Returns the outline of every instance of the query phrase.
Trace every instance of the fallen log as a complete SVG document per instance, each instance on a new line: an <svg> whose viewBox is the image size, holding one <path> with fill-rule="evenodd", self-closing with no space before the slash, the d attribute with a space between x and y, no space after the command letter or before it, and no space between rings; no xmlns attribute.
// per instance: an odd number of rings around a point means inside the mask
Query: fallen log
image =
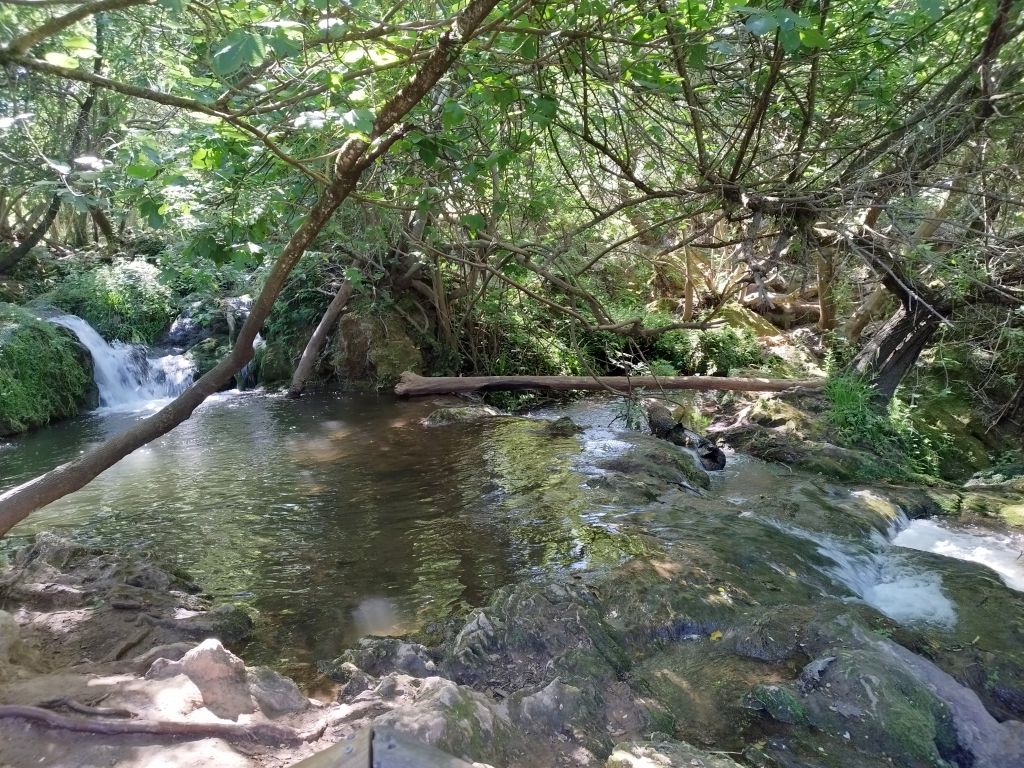
<svg viewBox="0 0 1024 768"><path fill-rule="evenodd" d="M815 389L822 387L825 382L821 379L794 380L784 379L702 376L657 377L653 376L620 377L616 376L489 376L467 377L423 377L411 372L403 372L394 392L403 397L495 391L511 391L533 389L560 391L578 390L628 392L643 388L655 390L666 389L751 391L760 392L780 392L796 388Z"/></svg>

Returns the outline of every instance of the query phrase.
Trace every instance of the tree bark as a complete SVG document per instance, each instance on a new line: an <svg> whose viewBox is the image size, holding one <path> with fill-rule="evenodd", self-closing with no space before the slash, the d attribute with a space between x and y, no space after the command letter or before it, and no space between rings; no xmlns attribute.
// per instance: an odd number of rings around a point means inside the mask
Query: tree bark
<svg viewBox="0 0 1024 768"><path fill-rule="evenodd" d="M71 461L43 475L0 494L0 537L33 511L80 488L128 454L169 431L188 418L205 399L216 392L253 357L252 343L266 320L292 269L338 207L355 188L364 170L391 147L402 133L392 130L454 64L462 48L497 4L499 0L472 0L457 17L453 26L442 35L425 61L409 82L378 112L369 141L351 136L337 152L332 182L321 194L272 267L229 355L164 408Z"/></svg>
<svg viewBox="0 0 1024 768"><path fill-rule="evenodd" d="M351 296L353 291L353 286L350 280L345 280L341 285L318 324L304 350L294 374L288 393L289 398L299 398L304 390L306 382L325 343L331 330Z"/></svg>
<svg viewBox="0 0 1024 768"><path fill-rule="evenodd" d="M55 221L60 210L62 199L58 191L53 196L44 216L24 240L6 254L0 254L0 274L9 271L43 239ZM88 95L81 104L67 155L68 165L72 166L85 135L90 114L97 97L98 87L94 84L89 87ZM96 17L95 38L95 47L96 55L93 65L93 74L98 75L103 67L105 18L101 14ZM101 11L105 7L102 2L88 7ZM19 50L15 45L18 39L10 44L9 49ZM61 174L62 182L65 174ZM31 35L30 33L20 40Z"/></svg>
<svg viewBox="0 0 1024 768"><path fill-rule="evenodd" d="M888 404L902 380L911 369L940 325L940 319L923 308L909 311L902 305L855 358L852 364L854 370L868 379L875 389L879 400Z"/></svg>
<svg viewBox="0 0 1024 768"><path fill-rule="evenodd" d="M818 329L823 332L832 331L836 325L836 314L833 290L833 283L835 279L834 248L823 248L816 256L819 314Z"/></svg>
<svg viewBox="0 0 1024 768"><path fill-rule="evenodd" d="M824 384L821 379L799 380L702 376L659 377L647 376L628 377L598 376L490 376L468 377L424 377L405 371L395 389L397 395L410 397L415 396L534 389L565 391L581 390L626 392L642 388L659 389L718 390L779 392L795 388L819 388Z"/></svg>
<svg viewBox="0 0 1024 768"><path fill-rule="evenodd" d="M844 329L844 333L848 342L852 344L858 343L866 326L879 316L886 303L888 295L884 287L880 286L873 290L857 309L847 322Z"/></svg>

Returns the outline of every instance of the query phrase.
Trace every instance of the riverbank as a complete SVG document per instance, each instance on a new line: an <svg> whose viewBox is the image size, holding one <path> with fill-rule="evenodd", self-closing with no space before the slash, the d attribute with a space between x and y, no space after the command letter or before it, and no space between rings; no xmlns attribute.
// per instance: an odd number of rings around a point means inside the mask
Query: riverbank
<svg viewBox="0 0 1024 768"><path fill-rule="evenodd" d="M473 437L487 447L473 451L489 470L493 504L515 497L517 510L551 511L570 526L573 557L510 580L474 606L449 606L447 617L379 630L392 637L364 637L345 652L320 653L319 675L305 682L320 704L272 720L306 733L327 723L323 736L294 748L216 743L220 764L280 765L372 724L394 727L456 755L498 766L642 765L622 756L645 749L751 766L1007 766L1024 759L1024 598L984 566L894 546L890 540L910 517L936 511L927 491L839 482L734 455L725 472L706 476L685 452L648 436L608 429L608 414L581 406L571 410L582 430L501 415L430 427L417 420L396 430L437 446ZM110 662L133 681L92 706L127 708L182 721L210 720L209 702L161 682L145 677L154 660L137 661L146 644L173 640L157 633ZM89 638L89 625L139 634L121 600L86 590L80 610L90 615L52 638ZM113 673L110 669L73 666L89 655L88 644L52 656L52 666L91 681ZM42 574L43 585L62 569L45 553L16 560L8 578L26 585L26 574ZM175 702L176 710L153 710L116 696L151 688ZM180 631L180 620L161 623L195 598L156 603L159 632ZM95 553L84 556L106 562L119 590L133 578L132 564ZM20 703L39 698L33 672L23 679ZM14 597L24 606L54 590L45 586ZM31 623L22 615L27 645L45 649ZM244 641L220 639L248 660ZM261 722L268 715L252 712L231 723ZM157 591L189 593L180 579ZM515 525L528 532L536 519L520 518ZM2 688L4 703L14 702L11 688ZM203 637L185 637L189 650Z"/></svg>

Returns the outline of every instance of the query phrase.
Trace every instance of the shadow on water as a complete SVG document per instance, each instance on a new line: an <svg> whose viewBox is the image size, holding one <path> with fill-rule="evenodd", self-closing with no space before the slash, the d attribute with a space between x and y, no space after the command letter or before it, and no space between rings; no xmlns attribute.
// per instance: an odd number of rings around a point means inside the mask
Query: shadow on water
<svg viewBox="0 0 1024 768"><path fill-rule="evenodd" d="M41 530L65 529L82 541L145 553L185 568L211 595L248 603L261 612L260 631L247 657L297 672L313 659L331 657L365 633L398 633L450 615L455 610L484 603L494 590L538 569L575 567L594 557L620 558L621 552L591 545L604 532L599 519L589 515L579 477L570 470L581 449L577 437L539 440L533 425L513 419L426 429L420 421L437 404L360 396L312 396L297 402L259 393L218 395L172 432L130 456L78 492L33 515L11 534L16 543ZM46 470L128 425L136 417L125 413L100 413L25 435L0 449L0 487L9 487Z"/></svg>

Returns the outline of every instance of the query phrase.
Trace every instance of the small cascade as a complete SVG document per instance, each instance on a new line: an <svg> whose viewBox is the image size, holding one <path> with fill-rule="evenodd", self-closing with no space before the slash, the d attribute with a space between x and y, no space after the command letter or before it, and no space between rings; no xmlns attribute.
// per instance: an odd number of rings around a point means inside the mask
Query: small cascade
<svg viewBox="0 0 1024 768"><path fill-rule="evenodd" d="M131 410L144 408L154 402L176 397L192 383L193 365L184 355L167 355L155 358L147 357L146 348L140 345L105 341L95 329L79 317L67 315L48 318L54 323L72 331L89 351L93 359L94 378L98 388L101 407L120 410Z"/></svg>
<svg viewBox="0 0 1024 768"><path fill-rule="evenodd" d="M999 533L969 529L952 529L935 520L923 519L908 522L891 540L895 546L925 551L953 558L982 564L996 572L1007 586L1018 591L1024 591L1024 535L1017 533Z"/></svg>
<svg viewBox="0 0 1024 768"><path fill-rule="evenodd" d="M762 522L787 534L813 543L820 554L831 563L818 567L820 571L834 581L843 585L865 602L891 618L902 623L920 622L948 626L956 625L957 617L955 606L943 591L941 576L937 572L921 567L907 558L898 548L891 546L886 536L877 532L866 541L852 541L820 533L816 533L763 518ZM893 523L890 531L898 530L901 523L899 519Z"/></svg>

